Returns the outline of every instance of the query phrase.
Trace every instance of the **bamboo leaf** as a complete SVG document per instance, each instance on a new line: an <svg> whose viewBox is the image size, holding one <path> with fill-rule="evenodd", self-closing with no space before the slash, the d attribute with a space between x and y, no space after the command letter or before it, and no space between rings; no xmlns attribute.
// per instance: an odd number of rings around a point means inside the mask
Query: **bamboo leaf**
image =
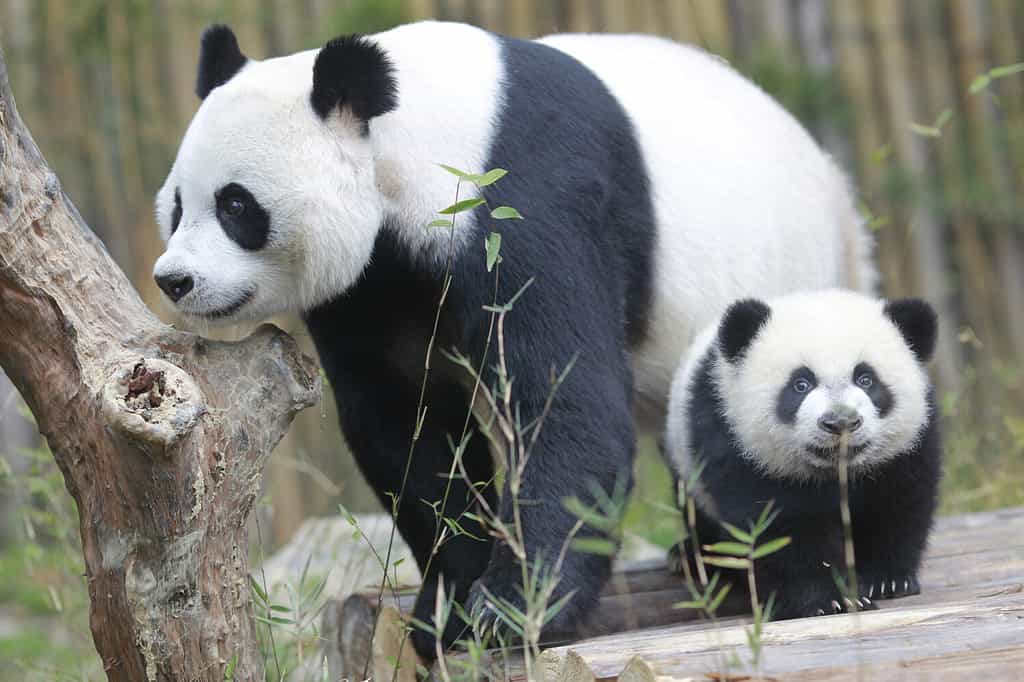
<svg viewBox="0 0 1024 682"><path fill-rule="evenodd" d="M930 126L911 122L909 125L909 129L914 133L921 136L935 138L941 137L941 130L934 126Z"/></svg>
<svg viewBox="0 0 1024 682"><path fill-rule="evenodd" d="M443 219L436 219L427 224L426 227L427 229L436 228L450 228L453 224L451 220Z"/></svg>
<svg viewBox="0 0 1024 682"><path fill-rule="evenodd" d="M704 557L704 562L711 565L723 568L738 569L749 569L750 563L747 559L732 557Z"/></svg>
<svg viewBox="0 0 1024 682"><path fill-rule="evenodd" d="M714 613L716 611L731 589L732 584L727 582L708 605L707 609L710 613Z"/></svg>
<svg viewBox="0 0 1024 682"><path fill-rule="evenodd" d="M709 545L704 546L704 550L713 554L723 554L742 557L746 557L750 551L750 544L724 541Z"/></svg>
<svg viewBox="0 0 1024 682"><path fill-rule="evenodd" d="M993 68L988 72L989 77L992 79L1002 78L1008 76L1024 72L1024 62L1021 62Z"/></svg>
<svg viewBox="0 0 1024 682"><path fill-rule="evenodd" d="M507 170L500 168L495 168L481 175L474 176L472 180L477 187L484 187L495 183L507 174Z"/></svg>
<svg viewBox="0 0 1024 682"><path fill-rule="evenodd" d="M267 602L267 596L261 587L251 574L249 576L250 585L253 591L261 603L266 604Z"/></svg>
<svg viewBox="0 0 1024 682"><path fill-rule="evenodd" d="M438 164L441 168L455 176L461 179L466 179L470 178L472 174L466 172L444 164Z"/></svg>
<svg viewBox="0 0 1024 682"><path fill-rule="evenodd" d="M606 556L614 556L617 550L617 546L613 541L603 538L589 537L573 539L571 545L574 550L582 553Z"/></svg>
<svg viewBox="0 0 1024 682"><path fill-rule="evenodd" d="M791 538L787 536L778 538L770 541L757 547L751 555L751 559L759 559L774 553L780 550L790 544Z"/></svg>
<svg viewBox="0 0 1024 682"><path fill-rule="evenodd" d="M523 219L523 217L517 209L509 206L499 206L491 211L491 217L498 220L513 219Z"/></svg>
<svg viewBox="0 0 1024 682"><path fill-rule="evenodd" d="M471 210L485 203L484 199L480 198L473 198L459 201L439 211L438 213L444 215L452 215Z"/></svg>
<svg viewBox="0 0 1024 682"><path fill-rule="evenodd" d="M488 272L492 272L493 268L500 260L501 234L496 232L491 232L488 237L485 244L486 256L486 268Z"/></svg>
<svg viewBox="0 0 1024 682"><path fill-rule="evenodd" d="M733 538L750 546L755 541L752 535L726 522L722 522L722 525Z"/></svg>
<svg viewBox="0 0 1024 682"><path fill-rule="evenodd" d="M972 94L977 94L988 87L992 80L990 75L986 73L987 74L980 74L973 79L969 87L969 92Z"/></svg>

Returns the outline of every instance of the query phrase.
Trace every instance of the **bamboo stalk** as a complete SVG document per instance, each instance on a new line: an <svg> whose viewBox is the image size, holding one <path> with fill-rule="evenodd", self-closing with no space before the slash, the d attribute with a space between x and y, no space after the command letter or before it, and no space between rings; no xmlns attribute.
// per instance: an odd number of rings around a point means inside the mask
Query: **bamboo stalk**
<svg viewBox="0 0 1024 682"><path fill-rule="evenodd" d="M919 192L914 191L905 236L901 241L900 268L905 274L901 284L906 291L924 295L936 306L943 325L953 327L940 334L935 363L941 386L946 389L958 388L960 371L954 336L959 325L951 289L947 276L949 256L943 226ZM901 11L902 5L884 0L872 0L874 29L879 36L879 53L883 69L889 118L892 122L892 145L901 167L907 170L915 187L926 185L929 168L926 138L911 133L910 125L915 122L935 119L926 104L927 96L920 92L920 81L912 77L906 46L905 18Z"/></svg>

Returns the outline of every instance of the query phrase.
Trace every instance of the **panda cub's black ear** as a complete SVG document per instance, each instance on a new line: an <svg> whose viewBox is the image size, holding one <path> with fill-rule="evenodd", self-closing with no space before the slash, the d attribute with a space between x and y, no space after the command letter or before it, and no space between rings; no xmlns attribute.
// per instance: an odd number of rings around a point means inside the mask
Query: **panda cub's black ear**
<svg viewBox="0 0 1024 682"><path fill-rule="evenodd" d="M919 361L926 362L932 357L937 341L938 322L936 313L932 306L924 300L912 298L891 301L885 305L884 312L897 327L907 344Z"/></svg>
<svg viewBox="0 0 1024 682"><path fill-rule="evenodd" d="M383 49L364 36L356 34L337 38L327 43L318 54L313 69L313 89L310 97L313 108L321 119L325 119L336 108L349 108L356 117L365 124L371 119L394 109L397 105L397 84L392 63Z"/></svg>
<svg viewBox="0 0 1024 682"><path fill-rule="evenodd" d="M718 333L718 343L719 351L726 360L732 363L739 359L747 349L770 317L771 311L768 305L758 299L744 299L735 302L729 306L719 326Z"/></svg>
<svg viewBox="0 0 1024 682"><path fill-rule="evenodd" d="M200 52L196 85L196 94L203 100L215 88L227 82L249 61L241 52L235 35L227 25L215 24L208 27L201 36Z"/></svg>

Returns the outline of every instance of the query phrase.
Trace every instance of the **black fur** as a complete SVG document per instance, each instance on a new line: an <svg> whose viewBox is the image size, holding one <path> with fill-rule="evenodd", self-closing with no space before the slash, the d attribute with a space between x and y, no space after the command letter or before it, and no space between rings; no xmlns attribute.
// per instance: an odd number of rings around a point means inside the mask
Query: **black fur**
<svg viewBox="0 0 1024 682"><path fill-rule="evenodd" d="M269 213L244 186L237 183L231 183L218 190L215 194L217 219L227 235L244 249L252 251L262 249L268 242L271 222ZM232 213L232 205L242 207L241 212L236 215Z"/></svg>
<svg viewBox="0 0 1024 682"><path fill-rule="evenodd" d="M538 416L551 389L551 373L580 355L552 405L524 476L521 511L528 552L553 562L576 519L561 504L568 495L591 500L592 484L610 492L617 483L630 483L635 438L629 339L640 338L650 301L654 221L644 166L629 118L599 80L574 59L543 44L501 38L505 63L504 104L486 167L509 169L510 174L484 191L490 204L516 206L525 218L499 224L481 219L470 243L480 246L488 232L497 227L504 233L498 302L508 301L532 276L535 280L506 319L504 334L506 357L523 423ZM442 272L411 257L386 223L364 276L349 292L305 316L340 407L342 428L363 472L389 509L389 492L399 492L412 431L425 350L440 292ZM423 568L435 530L434 512L423 502L440 500L452 457L447 437L460 434L469 404L466 374L436 354L426 400L429 408L413 461L397 525ZM446 543L432 563L414 613L429 622L439 573L450 583L447 594L478 605L485 585L489 592L520 604L520 567L505 547L460 536ZM452 290L446 303L435 348L457 347L479 364L486 341L495 276L486 270L483 249L474 246L455 255ZM554 600L574 590L570 603L557 615L546 632L557 635L574 630L594 605L611 569L608 557L569 551ZM484 437L472 436L464 459L476 481L489 481L494 473ZM465 484L456 481L446 515L454 516L471 506ZM412 636L420 655L434 657L433 639L418 629ZM488 537L476 524L464 517L460 522L471 534ZM512 510L506 494L499 509L507 520ZM450 627L444 638L450 644L460 628ZM495 504L496 492L487 487L485 494ZM493 345L486 366L494 367Z"/></svg>
<svg viewBox="0 0 1024 682"><path fill-rule="evenodd" d="M201 38L200 52L196 85L196 93L200 99L204 99L215 88L229 81L246 63L247 59L241 52L235 35L228 26L220 24L208 26Z"/></svg>
<svg viewBox="0 0 1024 682"><path fill-rule="evenodd" d="M937 316L931 305L920 299L899 299L887 303L884 310L886 314L898 328L909 346L921 362L928 361L933 354L937 340L937 331L938 323Z"/></svg>
<svg viewBox="0 0 1024 682"><path fill-rule="evenodd" d="M795 420L796 415L808 392L818 385L817 379L813 371L803 366L794 370L787 384L780 389L776 403L776 415L781 423L792 424ZM799 381L805 381L810 388L802 392L796 389Z"/></svg>
<svg viewBox="0 0 1024 682"><path fill-rule="evenodd" d="M313 71L313 87L310 97L312 107L323 120L336 108L349 107L355 116L365 124L373 118L391 111L398 105L397 83L392 64L383 49L363 36L357 34L335 38L328 42L317 55Z"/></svg>
<svg viewBox="0 0 1024 682"><path fill-rule="evenodd" d="M171 235L175 232L178 227L181 220L183 211L181 202L180 189L176 188L174 198L175 203L172 210L171 221Z"/></svg>
<svg viewBox="0 0 1024 682"><path fill-rule="evenodd" d="M861 362L854 369L851 379L855 384L863 377L869 377L871 381L870 387L862 388L878 409L880 416L884 418L892 411L895 402L892 392L886 383L879 377L874 369L869 363Z"/></svg>
<svg viewBox="0 0 1024 682"><path fill-rule="evenodd" d="M760 514L765 503L772 499L779 513L764 539L791 536L791 545L756 562L758 596L776 595L774 618L783 619L833 613L833 600L842 607L842 596L833 578L833 568L845 576L842 521L840 516L838 479L795 482L770 477L759 471L741 452L738 438L727 422L711 368L712 350L695 376L688 408L692 451L700 453L705 466L699 481L714 504L714 513L701 513L698 518L698 534L703 544L728 539L718 520L743 528ZM932 395L928 396L930 418L917 445L864 476L851 480L850 499L859 592L870 600L913 593L918 589L917 573L933 520L941 467L941 448ZM736 576L733 587L746 590L746 576Z"/></svg>
<svg viewBox="0 0 1024 682"><path fill-rule="evenodd" d="M720 325L718 333L718 341L720 350L724 358L731 363L738 360L770 316L770 309L764 302L754 299L745 299L733 303L727 310Z"/></svg>

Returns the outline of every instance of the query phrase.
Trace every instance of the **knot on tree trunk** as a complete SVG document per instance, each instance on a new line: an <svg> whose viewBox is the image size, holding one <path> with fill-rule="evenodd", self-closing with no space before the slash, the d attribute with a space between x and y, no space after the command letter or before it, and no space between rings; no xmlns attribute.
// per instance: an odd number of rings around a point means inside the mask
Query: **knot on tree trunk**
<svg viewBox="0 0 1024 682"><path fill-rule="evenodd" d="M112 428L148 454L163 456L191 432L198 419L206 410L206 401L199 388L187 373L175 365L158 358L142 358L119 364L103 387L102 403L104 415Z"/></svg>

